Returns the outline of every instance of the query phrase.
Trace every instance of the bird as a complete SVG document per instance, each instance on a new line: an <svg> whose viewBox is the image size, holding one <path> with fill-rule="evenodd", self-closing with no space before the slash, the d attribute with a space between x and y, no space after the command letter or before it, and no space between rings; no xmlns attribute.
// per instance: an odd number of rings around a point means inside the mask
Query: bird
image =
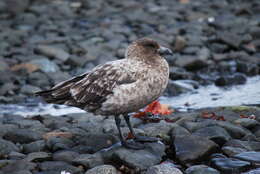
<svg viewBox="0 0 260 174"><path fill-rule="evenodd" d="M119 135L119 138L122 146L132 149L141 149L144 147L143 142L154 142L159 140L155 137L152 137L136 135L130 122L130 113L136 112L148 105L160 97L167 86L169 77L169 66L166 60L163 56L173 54L169 48L162 46L156 41L150 38L145 37L133 41L127 48L125 52L125 58L112 61L97 66L90 71L59 83L50 89L48 90L36 92L36 95L41 97L48 103L69 105L80 108L88 112L92 112L96 115L109 116L114 116ZM133 141L129 141L123 138L120 126L121 121L120 116L124 118L130 131L134 138Z"/></svg>

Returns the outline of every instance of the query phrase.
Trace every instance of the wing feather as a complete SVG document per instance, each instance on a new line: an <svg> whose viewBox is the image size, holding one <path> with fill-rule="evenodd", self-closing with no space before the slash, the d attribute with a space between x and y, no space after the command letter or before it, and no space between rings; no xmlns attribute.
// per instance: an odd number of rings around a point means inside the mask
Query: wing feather
<svg viewBox="0 0 260 174"><path fill-rule="evenodd" d="M132 83L135 82L134 76L127 71L126 70L121 62L117 61L117 65L112 63L97 67L90 72L81 75L60 83L55 86L49 90L37 92L36 94L44 98L45 101L49 103L64 104L74 106L91 111L98 109L107 98L107 96L113 93L113 90L116 86L128 83Z"/></svg>
<svg viewBox="0 0 260 174"><path fill-rule="evenodd" d="M106 100L106 98L108 95L113 93L113 89L118 85L125 83L131 83L135 81L131 75L125 71L122 67L118 66L114 66L113 64L106 64L104 65L99 67L94 70L87 75L81 80L74 84L70 89L70 93L73 99L78 103L84 104L87 106L91 106L95 108L96 108L100 107L102 103Z"/></svg>

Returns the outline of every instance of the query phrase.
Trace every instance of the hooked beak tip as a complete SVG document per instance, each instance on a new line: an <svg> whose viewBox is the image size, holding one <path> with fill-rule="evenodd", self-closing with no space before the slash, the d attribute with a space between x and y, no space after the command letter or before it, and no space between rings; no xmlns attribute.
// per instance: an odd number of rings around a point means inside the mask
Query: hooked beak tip
<svg viewBox="0 0 260 174"><path fill-rule="evenodd" d="M171 49L164 47L161 46L159 49L159 54L162 55L173 55L173 51L172 53Z"/></svg>

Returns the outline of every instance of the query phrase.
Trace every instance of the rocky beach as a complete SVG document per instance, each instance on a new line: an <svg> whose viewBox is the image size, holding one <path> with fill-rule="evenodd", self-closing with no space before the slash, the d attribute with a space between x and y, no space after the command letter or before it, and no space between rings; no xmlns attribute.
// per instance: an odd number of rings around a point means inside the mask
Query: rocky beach
<svg viewBox="0 0 260 174"><path fill-rule="evenodd" d="M2 0L0 4L0 166L0 174L118 174L237 174L260 174L260 24L260 2L256 0L220 0L216 1L206 0L153 0L149 1L105 0L88 1L84 0ZM170 81L161 101L173 108L174 112L169 115L148 115L144 118L130 117L137 134L159 137L160 141L153 143L146 143L144 150L132 150L121 147L113 117L102 117L64 106L48 105L33 96L35 92L47 89L62 81L91 69L97 65L110 61L123 58L125 50L130 42L144 36L152 38L173 50L174 55L166 57L170 67ZM121 126L126 137L130 138L126 123L122 122Z"/></svg>

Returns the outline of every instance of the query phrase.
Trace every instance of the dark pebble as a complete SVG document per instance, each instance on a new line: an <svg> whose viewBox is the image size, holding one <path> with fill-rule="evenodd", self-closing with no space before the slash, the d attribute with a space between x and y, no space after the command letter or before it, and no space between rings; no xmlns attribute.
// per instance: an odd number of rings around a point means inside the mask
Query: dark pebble
<svg viewBox="0 0 260 174"><path fill-rule="evenodd" d="M212 141L204 137L197 136L193 135L187 136L183 136L179 135L181 136L176 136L173 143L175 149L177 159L184 165L189 166L190 163L192 163L204 160L211 154L217 151L218 147L219 146Z"/></svg>
<svg viewBox="0 0 260 174"><path fill-rule="evenodd" d="M231 139L231 137L225 129L221 127L217 126L210 126L212 127L208 127L202 128L194 132L193 135L195 135L208 138L213 141L217 144L221 146L229 140Z"/></svg>
<svg viewBox="0 0 260 174"><path fill-rule="evenodd" d="M22 144L26 143L30 143L34 141L40 140L42 138L42 134L38 132L29 130L30 129L14 129L14 130L5 134L4 138L13 142L18 143L22 143Z"/></svg>
<svg viewBox="0 0 260 174"><path fill-rule="evenodd" d="M220 172L215 169L205 165L195 165L193 166L192 166L186 169L185 172L187 174L220 174Z"/></svg>
<svg viewBox="0 0 260 174"><path fill-rule="evenodd" d="M211 163L213 167L219 170L223 173L225 174L232 173L240 173L245 171L251 168L251 163L246 161L239 160L234 158L218 157L216 157L211 159Z"/></svg>
<svg viewBox="0 0 260 174"><path fill-rule="evenodd" d="M44 140L37 140L39 141L35 141L28 144L24 144L23 146L23 150L25 153L29 153L42 151L46 148L46 144Z"/></svg>
<svg viewBox="0 0 260 174"><path fill-rule="evenodd" d="M69 148L73 147L74 143L73 141L67 138L57 137L53 137L49 138L46 142L46 146L53 151L62 150L71 149Z"/></svg>
<svg viewBox="0 0 260 174"><path fill-rule="evenodd" d="M96 153L94 154L82 154L78 156L73 159L73 164L85 166L83 167L87 168L92 168L100 165L105 164L103 157L101 153Z"/></svg>
<svg viewBox="0 0 260 174"><path fill-rule="evenodd" d="M13 143L11 141L3 140L5 139L0 139L0 156L2 157L7 155L11 152L13 151L18 152L19 152L19 148Z"/></svg>
<svg viewBox="0 0 260 174"><path fill-rule="evenodd" d="M70 163L76 159L74 158L78 158L76 157L80 156L80 154L76 152L67 150L60 150L62 151L58 151L52 154L54 155L52 157L54 161L62 161Z"/></svg>
<svg viewBox="0 0 260 174"><path fill-rule="evenodd" d="M260 152L250 151L248 152L244 152L234 155L234 158L239 158L237 159L243 160L254 163L259 164L260 162Z"/></svg>
<svg viewBox="0 0 260 174"><path fill-rule="evenodd" d="M70 172L72 174L80 174L82 171L82 169L75 167L65 162L57 161L46 161L39 164L39 166L40 170L45 171L49 171L53 172L51 171L59 172L63 171Z"/></svg>

